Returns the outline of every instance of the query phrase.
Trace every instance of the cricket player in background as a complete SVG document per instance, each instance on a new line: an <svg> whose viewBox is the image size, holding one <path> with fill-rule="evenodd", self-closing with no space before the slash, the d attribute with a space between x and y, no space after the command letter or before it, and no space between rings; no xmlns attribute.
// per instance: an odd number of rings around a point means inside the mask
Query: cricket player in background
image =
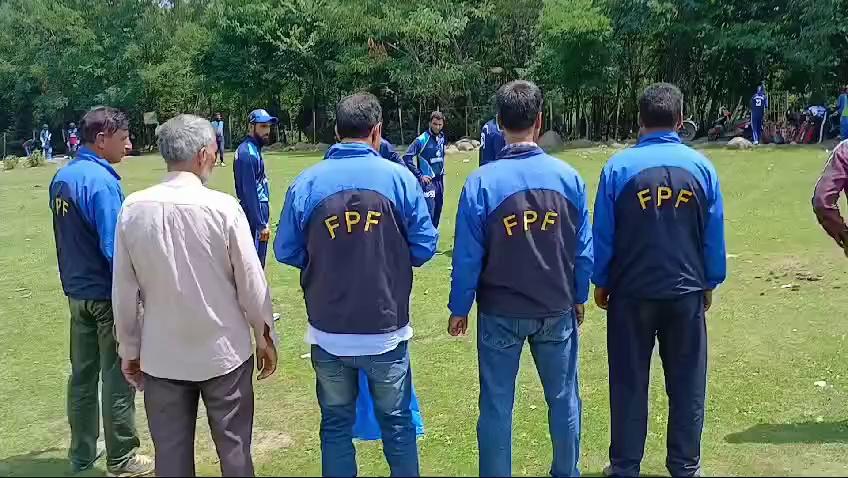
<svg viewBox="0 0 848 478"><path fill-rule="evenodd" d="M421 172L416 175L422 185L430 214L432 218L434 226L438 228L440 218L443 206L444 196L445 150L446 140L443 130L445 122L445 117L440 111L433 111L431 115L428 130L415 139L408 149L404 156L404 161L407 165L411 164Z"/></svg>
<svg viewBox="0 0 848 478"><path fill-rule="evenodd" d="M768 99L763 84L760 84L757 88L756 92L751 99L752 122L753 144L759 144L762 136L765 113L765 111L768 107Z"/></svg>
<svg viewBox="0 0 848 478"><path fill-rule="evenodd" d="M470 175L462 191L457 213L450 300L449 335L465 335L470 311L476 295L478 307L477 345L480 383L478 438L480 476L512 476L512 420L517 376L523 344L528 341L549 407L549 430L554 454L550 472L553 477L578 476L581 403L578 386L578 327L583 319L592 270L592 243L585 183L571 166L544 153L536 143L542 126L542 92L534 83L514 80L497 90L498 119L504 130L507 144L499 153L496 161L480 168Z"/></svg>
<svg viewBox="0 0 848 478"><path fill-rule="evenodd" d="M50 132L48 124L44 123L42 127L39 138L41 143L43 153L47 161L52 161L52 133Z"/></svg>
<svg viewBox="0 0 848 478"><path fill-rule="evenodd" d="M256 109L249 114L249 131L247 136L237 149L233 165L236 194L247 218L261 264L265 266L268 244L270 237L270 212L269 208L270 192L269 184L265 171L265 165L261 151L263 146L269 143L270 139L271 126L277 123L278 119L270 115L263 109Z"/></svg>
<svg viewBox="0 0 848 478"><path fill-rule="evenodd" d="M226 166L224 159L225 140L224 139L224 124L221 113L216 113L214 118L211 123L213 128L215 132L216 140L218 151L219 162L221 166Z"/></svg>
<svg viewBox="0 0 848 478"><path fill-rule="evenodd" d="M484 125L481 132L481 145L479 151L479 166L482 166L497 159L497 155L505 145L504 134L498 123L497 118L493 118Z"/></svg>
<svg viewBox="0 0 848 478"><path fill-rule="evenodd" d="M602 170L595 203L593 233L595 260L593 279L597 306L607 311L607 342L611 419L610 465L603 472L608 476L639 476L648 425L648 393L652 352L658 340L669 404L666 465L671 476L701 476L700 456L707 374L707 336L705 314L711 307L714 289L726 279L723 201L718 176L711 162L698 152L682 144L677 132L682 124L683 98L679 88L665 82L649 86L639 99L640 138L637 145L614 155Z"/></svg>

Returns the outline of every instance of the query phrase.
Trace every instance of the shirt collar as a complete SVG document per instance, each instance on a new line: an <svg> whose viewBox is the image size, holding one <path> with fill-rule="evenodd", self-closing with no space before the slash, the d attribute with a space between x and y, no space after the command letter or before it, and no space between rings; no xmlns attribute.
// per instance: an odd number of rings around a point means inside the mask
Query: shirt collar
<svg viewBox="0 0 848 478"><path fill-rule="evenodd" d="M114 168L104 159L100 157L92 150L86 146L82 146L78 151L74 161L91 161L101 166L105 169L118 180L122 180L120 176Z"/></svg>
<svg viewBox="0 0 848 478"><path fill-rule="evenodd" d="M641 136L636 147L651 145L668 143L675 144L680 144L682 141L676 132L669 130L665 131L660 131Z"/></svg>
<svg viewBox="0 0 848 478"><path fill-rule="evenodd" d="M497 159L520 159L544 153L542 149L534 142L520 142L518 143L508 144L499 151L497 155Z"/></svg>
<svg viewBox="0 0 848 478"><path fill-rule="evenodd" d="M184 171L173 171L167 173L162 183L165 183L176 186L203 186L201 179L193 173Z"/></svg>
<svg viewBox="0 0 848 478"><path fill-rule="evenodd" d="M341 159L351 157L358 157L371 155L376 156L380 155L370 146L362 143L350 142L348 143L337 143L331 146L325 155L325 159Z"/></svg>

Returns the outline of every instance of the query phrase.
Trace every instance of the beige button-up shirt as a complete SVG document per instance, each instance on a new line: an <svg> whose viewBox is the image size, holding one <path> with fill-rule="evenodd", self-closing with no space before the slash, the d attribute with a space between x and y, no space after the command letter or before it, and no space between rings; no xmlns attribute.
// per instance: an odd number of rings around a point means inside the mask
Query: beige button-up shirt
<svg viewBox="0 0 848 478"><path fill-rule="evenodd" d="M127 196L119 216L116 232L113 278L113 310L120 357L131 360L140 358L141 370L154 377L178 380L201 381L228 374L252 356L251 327L255 341L264 344L263 332L266 324L273 331L271 296L264 272L259 261L246 218L238 202L231 196L206 188L195 174L177 172L168 174L163 183Z"/></svg>

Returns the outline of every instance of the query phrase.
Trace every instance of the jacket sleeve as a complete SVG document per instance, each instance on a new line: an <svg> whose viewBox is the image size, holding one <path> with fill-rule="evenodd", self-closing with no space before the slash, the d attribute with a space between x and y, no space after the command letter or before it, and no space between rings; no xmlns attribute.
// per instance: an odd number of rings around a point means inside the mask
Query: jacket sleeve
<svg viewBox="0 0 848 478"><path fill-rule="evenodd" d="M422 176L422 172L419 169L415 163L416 156L420 151L422 147L421 142L416 138L409 147L403 157L403 162L409 170L414 175L416 179L420 182Z"/></svg>
<svg viewBox="0 0 848 478"><path fill-rule="evenodd" d="M480 143L481 143L480 147L478 150L478 166L482 166L488 162L486 151L486 139L488 127L488 124L485 124L481 131Z"/></svg>
<svg viewBox="0 0 848 478"><path fill-rule="evenodd" d="M423 192L420 185L407 175L408 181L405 188L405 199L407 215L406 221L407 235L410 251L411 264L415 267L420 267L432 258L437 249L439 234L433 225Z"/></svg>
<svg viewBox="0 0 848 478"><path fill-rule="evenodd" d="M577 248L575 256L575 272L574 276L575 284L575 302L582 305L588 301L590 284L593 271L593 264L594 260L591 225L589 217L589 213L586 196L586 187L582 180L579 180L580 191L578 201L578 209L580 212L580 223L577 230Z"/></svg>
<svg viewBox="0 0 848 478"><path fill-rule="evenodd" d="M124 198L119 186L110 185L96 191L88 200L88 211L89 219L95 227L99 240L100 250L111 266L113 262L115 235L115 231L121 206Z"/></svg>
<svg viewBox="0 0 848 478"><path fill-rule="evenodd" d="M839 194L848 187L848 148L844 142L835 148L828 161L822 174L815 187L812 203L815 214L821 226L839 245L844 247L844 241L848 234L848 229L838 207Z"/></svg>
<svg viewBox="0 0 848 478"><path fill-rule="evenodd" d="M234 163L234 174L236 193L242 205L250 227L253 230L258 230L267 226L261 215L257 190L256 177L258 170L258 158L248 146L239 150L238 156Z"/></svg>
<svg viewBox="0 0 848 478"><path fill-rule="evenodd" d="M275 256L278 262L302 269L307 265L307 254L304 233L301 227L301 217L303 213L300 209L296 192L297 181L288 188L283 209L275 236L274 247Z"/></svg>
<svg viewBox="0 0 848 478"><path fill-rule="evenodd" d="M601 174L594 206L594 217L592 233L594 254L594 260L592 282L598 287L609 288L609 265L612 259L613 251L615 226L614 207L614 187L611 182L610 173L606 167Z"/></svg>
<svg viewBox="0 0 848 478"><path fill-rule="evenodd" d="M385 158L393 162L401 165L405 165L404 161L401 158L391 143L387 142L382 142L380 150L380 155Z"/></svg>
<svg viewBox="0 0 848 478"><path fill-rule="evenodd" d="M705 229L704 257L705 263L705 277L708 289L713 290L726 279L727 272L726 261L726 250L724 230L724 221L723 198L717 174L713 168L711 172L711 190L712 194L707 215Z"/></svg>
<svg viewBox="0 0 848 478"><path fill-rule="evenodd" d="M473 304L485 253L485 240L483 226L483 208L479 203L477 196L477 188L470 182L474 179L467 181L461 194L457 211L454 250L452 261L451 286L448 308L453 316L467 317Z"/></svg>

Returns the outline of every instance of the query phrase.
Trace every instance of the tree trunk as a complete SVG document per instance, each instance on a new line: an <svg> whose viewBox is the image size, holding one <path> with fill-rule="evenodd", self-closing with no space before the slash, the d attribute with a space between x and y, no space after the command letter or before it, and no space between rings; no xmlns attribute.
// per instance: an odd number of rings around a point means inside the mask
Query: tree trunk
<svg viewBox="0 0 848 478"><path fill-rule="evenodd" d="M419 100L418 116L417 121L417 131L416 136L421 134L421 120L422 110L424 105L422 100Z"/></svg>
<svg viewBox="0 0 848 478"><path fill-rule="evenodd" d="M403 122L402 109L401 105L400 100L397 100L398 106L398 115L400 134L400 140L401 144L405 144L405 142L403 134Z"/></svg>

